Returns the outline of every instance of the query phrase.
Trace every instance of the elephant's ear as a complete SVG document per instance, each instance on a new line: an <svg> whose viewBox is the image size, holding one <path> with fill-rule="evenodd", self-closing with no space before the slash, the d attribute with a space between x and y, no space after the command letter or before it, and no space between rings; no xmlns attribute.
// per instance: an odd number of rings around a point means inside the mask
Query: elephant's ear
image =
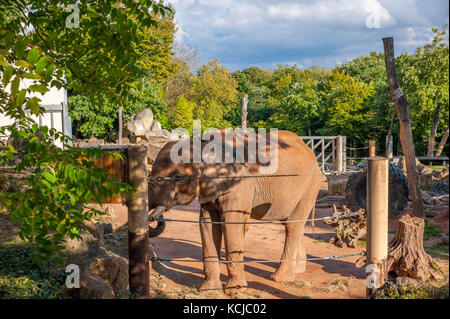
<svg viewBox="0 0 450 319"><path fill-rule="evenodd" d="M244 164L238 164L202 164L202 168L200 169L201 177L205 177L205 179L199 179L198 198L200 204L206 203L215 200L221 196L232 191L241 180L238 176L246 175L247 169Z"/></svg>

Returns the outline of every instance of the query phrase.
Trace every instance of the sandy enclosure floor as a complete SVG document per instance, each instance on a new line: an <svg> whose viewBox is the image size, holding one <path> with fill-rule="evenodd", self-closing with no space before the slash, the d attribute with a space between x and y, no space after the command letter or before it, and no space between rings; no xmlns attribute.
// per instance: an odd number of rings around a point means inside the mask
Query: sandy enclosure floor
<svg viewBox="0 0 450 319"><path fill-rule="evenodd" d="M298 274L294 282L278 283L272 281L268 278L277 268L277 262L264 263L252 262L244 265L248 285L248 289L238 295L239 298L365 298L365 276L364 269L358 269L353 264L360 256L353 256L335 260L329 260L307 261L306 273ZM198 292L197 289L203 281L202 263L196 262L171 261L163 263L153 269L151 274L153 294L168 298L229 298L220 291ZM166 222L166 229L161 236L150 239L159 257L173 258L190 260L194 259L201 260L202 256L200 232L198 224L192 223ZM276 224L264 224L260 225L251 225L245 239L245 260L279 260L283 251L284 239L284 225ZM319 221L314 228L308 223L305 230L305 242L307 258L347 254L363 251L365 247L351 248L340 248L327 242L335 234L330 227ZM199 217L199 205L196 201L188 206L178 206L165 214L166 218L193 220L197 221ZM316 209L316 218L331 215L332 209ZM221 279L224 284L227 279L226 266L221 263ZM226 256L223 247L221 256Z"/></svg>
<svg viewBox="0 0 450 319"><path fill-rule="evenodd" d="M359 255L335 260L322 260L308 261L305 272L297 275L294 282L277 283L270 280L270 276L277 268L277 262L263 263L255 262L244 265L248 288L234 296L226 296L222 290L199 292L198 288L203 281L203 266L201 262L172 261L154 264L150 274L151 298L205 298L218 299L222 298L265 299L309 298L320 299L346 299L365 298L365 275L364 268L356 268L354 264ZM202 256L200 233L198 223L167 222L165 231L158 237L149 239L159 257L192 260L201 260ZM245 239L245 260L280 260L284 242L284 225L276 224L263 224L261 225L251 225ZM334 230L321 222L317 222L314 228L308 223L305 229L305 242L307 258L313 258L334 255L340 255L364 251L364 245L359 245L355 248L341 248L327 242L334 236ZM18 230L5 213L0 212L0 244L17 243L21 242L17 235ZM177 206L165 214L166 218L190 220L197 221L199 217L199 205L197 201L187 206ZM106 248L127 258L128 252L127 234L123 232L113 243L109 242ZM448 255L433 259L443 271L448 280L449 268ZM333 208L316 208L316 217L330 216ZM397 221L390 219L389 224L389 238L393 236L392 231L397 228ZM221 279L224 284L227 279L226 265L221 264ZM424 242L424 247L430 247L440 240L435 238ZM221 256L225 256L223 248Z"/></svg>

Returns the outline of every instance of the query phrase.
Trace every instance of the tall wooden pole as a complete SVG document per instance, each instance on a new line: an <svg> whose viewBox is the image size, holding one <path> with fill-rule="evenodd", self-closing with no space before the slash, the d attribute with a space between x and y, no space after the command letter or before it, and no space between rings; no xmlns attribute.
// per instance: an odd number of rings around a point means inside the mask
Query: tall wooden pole
<svg viewBox="0 0 450 319"><path fill-rule="evenodd" d="M119 124L118 131L118 142L117 140L118 145L120 145L122 144L123 128L123 108L122 103L119 107L118 112L118 126Z"/></svg>
<svg viewBox="0 0 450 319"><path fill-rule="evenodd" d="M366 196L367 200L367 245L366 271L368 274L366 281L366 291L367 297L371 296L374 291L385 283L387 276L386 264L388 249L388 216L389 168L388 159L381 157L370 157L368 160L368 165L366 184L366 188L367 192Z"/></svg>
<svg viewBox="0 0 450 319"><path fill-rule="evenodd" d="M244 94L242 98L241 105L241 125L242 131L246 131L247 129L247 111L248 99L248 95L246 94Z"/></svg>
<svg viewBox="0 0 450 319"><path fill-rule="evenodd" d="M407 177L410 190L414 215L421 218L425 217L418 171L416 166L414 144L407 100L399 86L395 65L393 37L383 38L386 69L390 91L400 123L400 139L405 158L407 173Z"/></svg>
<svg viewBox="0 0 450 319"><path fill-rule="evenodd" d="M376 151L375 140L370 140L369 143L369 157L375 157L376 155Z"/></svg>
<svg viewBox="0 0 450 319"><path fill-rule="evenodd" d="M131 197L128 206L128 238L129 260L129 284L131 293L140 299L149 298L149 239L148 234L149 230L148 221L148 193L147 170L147 149L143 146L138 147L131 147L128 149L129 161L129 175L130 185L136 190Z"/></svg>

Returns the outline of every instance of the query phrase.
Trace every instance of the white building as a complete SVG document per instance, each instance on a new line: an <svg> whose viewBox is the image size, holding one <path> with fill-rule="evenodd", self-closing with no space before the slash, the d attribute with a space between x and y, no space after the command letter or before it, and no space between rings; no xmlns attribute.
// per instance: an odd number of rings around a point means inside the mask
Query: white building
<svg viewBox="0 0 450 319"><path fill-rule="evenodd" d="M71 118L68 114L67 92L64 88L59 89L52 87L48 92L43 95L39 93L33 93L29 95L30 97L35 96L41 99L40 106L45 107L45 113L38 116L31 115L27 109L26 113L40 126L47 126L65 134L67 136L72 137L72 129ZM0 126L5 126L14 123L14 119L9 118L5 115L0 113ZM22 88L32 84L32 80L24 79L20 86ZM62 143L58 140L55 144L60 147L62 147Z"/></svg>

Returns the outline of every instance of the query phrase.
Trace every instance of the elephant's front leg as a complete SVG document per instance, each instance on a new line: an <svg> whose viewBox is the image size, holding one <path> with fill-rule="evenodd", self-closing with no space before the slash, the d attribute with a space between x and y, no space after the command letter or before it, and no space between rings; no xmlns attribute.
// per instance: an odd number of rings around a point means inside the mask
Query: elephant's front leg
<svg viewBox="0 0 450 319"><path fill-rule="evenodd" d="M244 272L244 264L242 263L244 255L244 238L246 230L246 224L226 224L223 226L225 249L228 263L227 264L228 280L225 287L225 293L230 294L235 292L241 288L247 287L247 283ZM222 207L223 220L227 223L245 222L249 218L251 207L245 207L249 206L248 201L243 205L239 205L239 200L233 199L225 194ZM237 260L237 263L232 262Z"/></svg>
<svg viewBox="0 0 450 319"><path fill-rule="evenodd" d="M220 279L220 263L219 265L222 236L222 229L220 224L200 223L200 230L202 242L203 256L204 263L203 263L205 279L199 290L211 290L222 289L222 285ZM211 207L213 205L203 204L201 208L200 221L212 222L216 222L220 221L220 215L218 211Z"/></svg>

